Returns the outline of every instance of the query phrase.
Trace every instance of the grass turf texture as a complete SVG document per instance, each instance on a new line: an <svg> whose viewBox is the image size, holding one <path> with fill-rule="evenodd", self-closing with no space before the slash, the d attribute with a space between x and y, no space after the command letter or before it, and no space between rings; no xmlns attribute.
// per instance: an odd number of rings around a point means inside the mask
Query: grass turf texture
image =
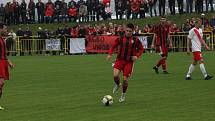
<svg viewBox="0 0 215 121"><path fill-rule="evenodd" d="M4 93L3 97L0 101L0 105L6 109L1 111L0 112L0 121L210 121L215 120L215 101L215 79L209 80L204 80L198 65L193 74L193 80L185 80L184 77L191 62L192 56L187 56L186 53L170 53L168 59L168 67L170 74L166 75L162 74L155 74L152 68L155 63L159 58L159 55L155 54L144 54L141 59L136 62L133 75L130 81L125 103L119 103L118 100L121 94L112 95L113 82L111 62L106 62L105 59L106 55L91 55L57 56L37 56L9 57L16 65L15 69L11 71L11 80L7 81L4 89ZM214 64L214 52L204 52L203 55L206 61L206 68L213 76L215 71ZM112 106L104 106L101 102L102 96L110 94L114 97L114 102Z"/></svg>

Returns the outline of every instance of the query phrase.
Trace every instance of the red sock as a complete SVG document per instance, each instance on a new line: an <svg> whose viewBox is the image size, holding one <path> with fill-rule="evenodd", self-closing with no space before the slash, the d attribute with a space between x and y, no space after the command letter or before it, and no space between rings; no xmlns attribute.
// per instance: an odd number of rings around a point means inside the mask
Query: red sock
<svg viewBox="0 0 215 121"><path fill-rule="evenodd" d="M162 58L157 62L156 66L158 67L162 64L164 59Z"/></svg>
<svg viewBox="0 0 215 121"><path fill-rule="evenodd" d="M128 86L128 82L129 81L125 80L123 82L123 91L121 92L126 93Z"/></svg>
<svg viewBox="0 0 215 121"><path fill-rule="evenodd" d="M162 67L163 71L166 71L166 60L164 59L162 63Z"/></svg>
<svg viewBox="0 0 215 121"><path fill-rule="evenodd" d="M114 80L115 84L119 85L120 83L120 79L117 75L117 77L114 77Z"/></svg>

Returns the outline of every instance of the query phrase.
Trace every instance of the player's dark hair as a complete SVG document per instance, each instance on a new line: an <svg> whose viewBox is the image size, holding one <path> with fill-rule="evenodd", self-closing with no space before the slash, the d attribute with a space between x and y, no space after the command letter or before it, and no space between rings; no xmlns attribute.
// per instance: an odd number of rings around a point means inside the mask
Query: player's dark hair
<svg viewBox="0 0 215 121"><path fill-rule="evenodd" d="M133 30L134 29L134 25L132 23L128 23L126 26L129 28L131 28Z"/></svg>
<svg viewBox="0 0 215 121"><path fill-rule="evenodd" d="M162 18L166 19L166 17L164 16L159 17Z"/></svg>

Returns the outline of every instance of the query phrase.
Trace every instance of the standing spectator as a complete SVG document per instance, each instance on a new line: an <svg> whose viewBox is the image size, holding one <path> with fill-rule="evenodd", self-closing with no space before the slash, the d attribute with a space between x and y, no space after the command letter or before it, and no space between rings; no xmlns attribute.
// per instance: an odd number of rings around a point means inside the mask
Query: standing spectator
<svg viewBox="0 0 215 121"><path fill-rule="evenodd" d="M87 35L96 35L96 31L94 26L93 28L93 26L89 24L88 27Z"/></svg>
<svg viewBox="0 0 215 121"><path fill-rule="evenodd" d="M40 0L38 0L37 4L36 2L37 13L38 19L38 23L44 23L44 19L45 7L44 3Z"/></svg>
<svg viewBox="0 0 215 121"><path fill-rule="evenodd" d="M88 11L88 21L95 21L96 11L96 7L98 3L98 0L87 0L86 3Z"/></svg>
<svg viewBox="0 0 215 121"><path fill-rule="evenodd" d="M188 13L192 13L193 7L193 0L186 0L186 12Z"/></svg>
<svg viewBox="0 0 215 121"><path fill-rule="evenodd" d="M4 23L5 10L3 2L0 6L0 22Z"/></svg>
<svg viewBox="0 0 215 121"><path fill-rule="evenodd" d="M196 24L195 19L193 16L190 21L190 24L191 28L195 27L195 22Z"/></svg>
<svg viewBox="0 0 215 121"><path fill-rule="evenodd" d="M74 4L70 6L68 10L68 12L69 22L71 22L72 18L75 23L77 19L77 9Z"/></svg>
<svg viewBox="0 0 215 121"><path fill-rule="evenodd" d="M109 5L111 0L103 0L103 3L105 7L108 3L109 3Z"/></svg>
<svg viewBox="0 0 215 121"><path fill-rule="evenodd" d="M115 0L115 5L116 15L116 19L122 19L123 14L124 10L123 0L122 2L122 0Z"/></svg>
<svg viewBox="0 0 215 121"><path fill-rule="evenodd" d="M105 19L111 20L112 10L109 3L107 3L105 7L105 15L106 13Z"/></svg>
<svg viewBox="0 0 215 121"><path fill-rule="evenodd" d="M16 25L20 23L20 18L19 20L20 16L20 8L19 3L14 0L14 4L15 2L14 7L14 14L13 12L14 16L14 24Z"/></svg>
<svg viewBox="0 0 215 121"><path fill-rule="evenodd" d="M79 35L79 27L78 26L73 26L75 27L72 27L70 32L71 34L72 39L73 38L77 38Z"/></svg>
<svg viewBox="0 0 215 121"><path fill-rule="evenodd" d="M78 14L79 18L79 22L82 21L82 22L86 22L87 20L87 15L88 11L87 10L87 5L86 7L84 0L83 2L78 5L80 5Z"/></svg>
<svg viewBox="0 0 215 121"><path fill-rule="evenodd" d="M205 0L206 6L206 12L208 12L208 9L210 3L211 12L213 12L213 0Z"/></svg>
<svg viewBox="0 0 215 121"><path fill-rule="evenodd" d="M182 31L185 32L189 32L189 31L191 28L190 24L186 22L187 23L182 24Z"/></svg>
<svg viewBox="0 0 215 121"><path fill-rule="evenodd" d="M202 27L203 31L206 24L209 24L209 22L207 18L206 19L204 12L203 14L202 12L200 20L201 18L202 21Z"/></svg>
<svg viewBox="0 0 215 121"><path fill-rule="evenodd" d="M46 37L45 32L41 27L38 27L37 34L38 40L36 40L37 51L36 54L42 54L42 51L46 48L44 47L45 43L45 39L44 41L45 37L46 39L45 35Z"/></svg>
<svg viewBox="0 0 215 121"><path fill-rule="evenodd" d="M130 19L131 13L131 5L129 1L130 0L126 0L125 11L126 19Z"/></svg>
<svg viewBox="0 0 215 121"><path fill-rule="evenodd" d="M51 0L48 0L48 3L46 3L45 11L46 23L52 23L53 22L54 10L54 5Z"/></svg>
<svg viewBox="0 0 215 121"><path fill-rule="evenodd" d="M169 25L168 25L165 17L161 17L160 22L160 24L154 28L154 33L155 33L152 43L151 47L153 48L156 47L157 52L159 52L161 56L160 60L157 63L153 68L158 75L159 72L158 70L161 65L162 65L162 69L164 74L168 74L167 70L166 61L168 54L168 46L171 47L172 47L172 40L170 36L170 30Z"/></svg>
<svg viewBox="0 0 215 121"><path fill-rule="evenodd" d="M175 15L175 0L169 0L169 6L171 15Z"/></svg>
<svg viewBox="0 0 215 121"><path fill-rule="evenodd" d="M105 7L103 3L101 2L103 1L100 1L97 6L97 13L96 18L97 16L97 21L101 20L100 19L100 17L104 19L105 17Z"/></svg>
<svg viewBox="0 0 215 121"><path fill-rule="evenodd" d="M150 13L151 18L153 15L152 16L152 11L154 11L154 15L157 16L156 8L157 0L148 0L149 7Z"/></svg>
<svg viewBox="0 0 215 121"><path fill-rule="evenodd" d="M8 2L7 3L5 7L5 18L4 22L8 25L10 25L11 22L9 21L11 20L10 15L10 4L12 3Z"/></svg>
<svg viewBox="0 0 215 121"><path fill-rule="evenodd" d="M80 25L78 33L78 37L81 38L85 38L85 37L87 33L86 28L82 25Z"/></svg>
<svg viewBox="0 0 215 121"><path fill-rule="evenodd" d="M212 32L213 30L214 29L210 26L211 25L207 23L204 28L204 31L208 32Z"/></svg>
<svg viewBox="0 0 215 121"><path fill-rule="evenodd" d="M195 3L195 11L198 13L202 13L203 11L203 0L196 0Z"/></svg>
<svg viewBox="0 0 215 121"><path fill-rule="evenodd" d="M25 51L29 52L29 55L32 55L32 45L33 43L31 38L32 36L32 32L29 27L26 27L26 30L24 32L24 38L27 39L31 39L29 40L24 40L24 48L23 46L24 50Z"/></svg>
<svg viewBox="0 0 215 121"><path fill-rule="evenodd" d="M60 23L61 21L61 13L63 12L61 12L63 5L62 7L62 2L60 0L56 0L54 4L55 8L55 17L53 18L57 18L57 22Z"/></svg>
<svg viewBox="0 0 215 121"><path fill-rule="evenodd" d="M137 19L137 17L140 11L140 6L141 4L139 0L131 0L131 4L130 2L131 6L132 18L133 19Z"/></svg>
<svg viewBox="0 0 215 121"><path fill-rule="evenodd" d="M210 21L210 24L214 31L215 29L215 16L214 14Z"/></svg>
<svg viewBox="0 0 215 121"><path fill-rule="evenodd" d="M35 4L34 0L30 0L30 1L28 5L28 10L30 19L30 23L35 23Z"/></svg>
<svg viewBox="0 0 215 121"><path fill-rule="evenodd" d="M151 25L150 24L146 24L143 29L143 33L150 33L151 31Z"/></svg>
<svg viewBox="0 0 215 121"><path fill-rule="evenodd" d="M160 16L164 16L165 14L165 8L166 0L159 0L159 14ZM182 0L180 1L184 2Z"/></svg>
<svg viewBox="0 0 215 121"><path fill-rule="evenodd" d="M22 2L20 6L21 22L22 24L26 24L27 18L26 17L27 11L26 6L27 8L27 5L25 1L26 0L22 0Z"/></svg>
<svg viewBox="0 0 215 121"><path fill-rule="evenodd" d="M10 30L9 34L8 32L8 37L6 39L6 45L8 53L6 54L9 55L11 53L13 55L12 53L16 52L16 37L17 39L16 32L15 34L13 30Z"/></svg>
<svg viewBox="0 0 215 121"><path fill-rule="evenodd" d="M178 6L178 8L179 14L183 14L183 0L177 0Z"/></svg>
<svg viewBox="0 0 215 121"><path fill-rule="evenodd" d="M71 0L68 4L69 9L70 8L75 6L76 8L77 6L77 5L75 1L73 0Z"/></svg>
<svg viewBox="0 0 215 121"><path fill-rule="evenodd" d="M211 12L213 12L213 7L214 1L213 0L209 0L209 3L211 8Z"/></svg>
<svg viewBox="0 0 215 121"><path fill-rule="evenodd" d="M145 18L145 13L148 12L148 2L145 0L140 0L140 13L139 11L140 15L140 18Z"/></svg>
<svg viewBox="0 0 215 121"><path fill-rule="evenodd" d="M24 32L23 32L22 28L18 28L18 29L16 33L17 36L20 37L24 36Z"/></svg>
<svg viewBox="0 0 215 121"><path fill-rule="evenodd" d="M15 1L17 0L13 0L13 2L10 6L10 11L11 23L15 24L13 25L19 24L19 6L18 2Z"/></svg>
<svg viewBox="0 0 215 121"><path fill-rule="evenodd" d="M63 0L62 1L62 8L61 13L62 17L62 21L67 22L68 14L68 10L67 3Z"/></svg>

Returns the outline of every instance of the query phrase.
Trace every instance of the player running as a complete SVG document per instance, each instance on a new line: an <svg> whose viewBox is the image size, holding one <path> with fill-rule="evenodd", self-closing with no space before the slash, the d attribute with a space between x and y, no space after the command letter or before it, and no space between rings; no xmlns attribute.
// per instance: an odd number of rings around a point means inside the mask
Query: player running
<svg viewBox="0 0 215 121"><path fill-rule="evenodd" d="M117 57L115 62L114 67L113 73L115 85L113 89L113 93L114 93L119 89L120 85L120 73L122 70L123 74L122 93L120 99L119 97L119 102L124 102L125 100L125 96L128 86L128 80L132 73L133 69L134 63L142 54L144 49L140 41L137 37L133 36L132 35L132 34L134 30L134 25L132 24L127 24L125 34L126 35L122 36L115 40L115 42L111 48L110 47L109 53L107 57L107 60L109 60L112 58L112 54L116 48L118 49L117 53Z"/></svg>

